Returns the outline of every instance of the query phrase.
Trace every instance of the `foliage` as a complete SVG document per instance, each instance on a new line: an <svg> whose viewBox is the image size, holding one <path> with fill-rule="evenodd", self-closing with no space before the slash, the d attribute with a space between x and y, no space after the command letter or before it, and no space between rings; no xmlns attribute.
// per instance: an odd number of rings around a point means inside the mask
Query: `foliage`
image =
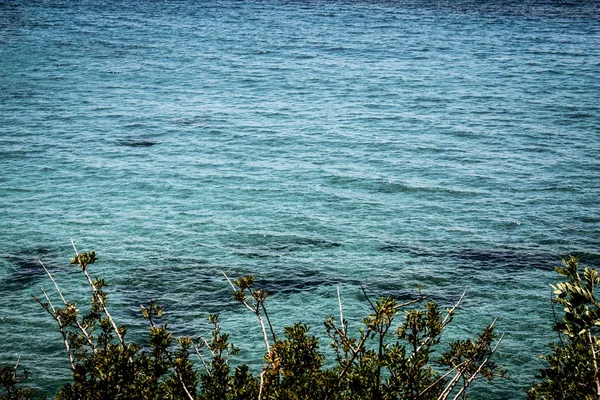
<svg viewBox="0 0 600 400"><path fill-rule="evenodd" d="M19 385L28 378L30 374L26 369L19 373L18 366L18 362L14 367L6 366L0 368L0 388L4 388L0 392L0 400L29 400L34 398L35 393L33 389L23 389L17 385Z"/></svg>
<svg viewBox="0 0 600 400"><path fill-rule="evenodd" d="M232 288L234 299L255 315L262 330L265 353L262 371L253 374L246 365L232 366L231 359L240 351L229 342L229 336L222 332L218 315L208 315L213 330L208 340L201 336L195 339L187 337L174 338L166 323L161 323L165 310L154 302L141 307L142 316L149 324L148 339L143 345L126 341L126 327L116 324L107 307L109 301L105 280L89 277L89 267L97 261L96 253L77 253L72 263L79 267L91 289L91 302L88 312L81 313L76 304L67 302L54 278L42 264L62 302L62 307L55 307L45 291L43 299L36 299L55 321L61 334L72 371L73 380L61 388L55 399L202 399L341 399L467 399L469 386L477 379L491 380L507 374L491 360L502 338L495 335L493 322L482 330L476 338L459 340L451 343L445 352L440 351L442 335L464 299L465 293L448 309L442 310L437 303L421 295L403 304L389 296L373 302L363 288L363 293L372 311L363 320L361 329L354 333L348 332L348 321L343 318L342 302L339 297L339 320L331 316L325 322L325 331L331 342L335 360L326 361L318 338L311 334L311 328L301 322L285 328L279 338L268 315L266 304L268 292L254 288L254 276L239 277L233 281L226 277ZM193 351L198 356L203 370L199 370L189 359Z"/></svg>
<svg viewBox="0 0 600 400"><path fill-rule="evenodd" d="M35 298L41 305L55 320L63 339L72 370L73 382L64 385L56 396L56 400L96 399L194 399L198 377L189 359L189 350L192 344L190 339L184 337L175 341L166 324L158 325L156 320L163 315L163 308L153 303L141 308L142 316L150 323L148 341L143 345L125 342L126 328L115 323L107 308L108 294L103 290L107 286L103 279L92 279L88 274L88 267L97 260L95 252L79 254L70 262L79 266L90 286L92 293L91 303L88 313L81 314L75 303L68 303L64 298L57 284L46 269L65 307L55 307L48 295L44 292L45 301Z"/></svg>
<svg viewBox="0 0 600 400"><path fill-rule="evenodd" d="M600 399L600 379L598 365L598 352L600 348L600 340L598 336L600 324L600 306L595 294L597 286L600 282L600 278L596 269L584 268L583 278L578 270L578 259L572 256L563 260L564 267L555 267L556 272L568 280L552 285L555 297L552 302L563 307L564 313L562 320L555 322L553 328L558 334L559 342L549 344L553 354L541 357L549 363L548 367L541 370L539 377L541 381L530 390L527 396L531 399Z"/></svg>

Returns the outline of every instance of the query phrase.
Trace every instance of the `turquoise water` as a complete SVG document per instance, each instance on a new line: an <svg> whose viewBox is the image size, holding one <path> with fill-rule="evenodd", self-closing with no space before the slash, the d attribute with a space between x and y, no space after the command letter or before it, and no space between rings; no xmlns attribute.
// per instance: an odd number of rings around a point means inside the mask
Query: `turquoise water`
<svg viewBox="0 0 600 400"><path fill-rule="evenodd" d="M50 393L68 377L67 359L50 317L30 298L51 287L35 260L39 257L55 274L69 299L86 302L82 278L69 265L72 237L80 250L96 250L100 259L93 272L112 282L113 313L137 335L142 328L135 318L140 304L154 298L167 306L170 324L179 334L207 334L206 313L221 311L224 326L243 349L239 360L260 365L260 329L254 320L232 301L222 273L252 273L269 292L273 319L279 328L298 320L310 322L318 335L325 317L337 313L336 285L340 285L346 316L356 328L366 307L359 291L362 283L371 294L409 297L420 282L426 292L446 306L468 286L467 300L450 335L473 333L498 316L497 328L506 335L497 359L513 373L510 379L498 382L478 398L523 398L552 334L549 284L555 280L552 269L565 254L578 253L586 265L600 266L600 2L531 2L307 1L123 2L0 1L0 337L0 359L4 363L20 362L32 370L38 389Z"/></svg>

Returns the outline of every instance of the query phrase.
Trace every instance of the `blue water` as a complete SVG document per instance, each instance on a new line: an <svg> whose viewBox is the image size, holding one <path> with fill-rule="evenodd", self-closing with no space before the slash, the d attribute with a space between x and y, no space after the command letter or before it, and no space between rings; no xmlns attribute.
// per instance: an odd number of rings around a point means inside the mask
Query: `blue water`
<svg viewBox="0 0 600 400"><path fill-rule="evenodd" d="M301 319L312 324L315 334L322 334L322 320L337 313L336 284L340 288L352 329L368 310L359 290L362 283L373 296L390 294L404 298L416 293L417 284L445 306L469 285L467 299L449 336L472 334L498 316L497 329L506 334L497 359L513 374L476 398L521 398L542 363L538 358L553 339L549 284L556 279L552 270L566 254L580 254L585 265L600 266L600 2L585 1L401 1L93 2L4 0L0 2L0 338L0 362L14 364L19 354L41 392L51 393L69 377L68 363L52 320L30 297L52 287L37 264L38 257L51 269L69 299L86 304L85 284L68 262L73 253L70 237L81 250L97 250L100 260L92 272L110 281L114 314L136 337L144 327L137 320L139 304L154 298L167 306L170 325L180 334L207 335L206 313L220 311L224 327L242 349L239 360L260 366L261 336L257 322L232 301L223 273L252 273L272 295L269 302L277 328Z"/></svg>

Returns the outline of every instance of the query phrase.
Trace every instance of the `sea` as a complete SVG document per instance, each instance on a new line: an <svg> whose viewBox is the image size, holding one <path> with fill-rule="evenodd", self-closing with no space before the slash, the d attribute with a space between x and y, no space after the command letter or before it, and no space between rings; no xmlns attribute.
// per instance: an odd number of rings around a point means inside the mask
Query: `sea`
<svg viewBox="0 0 600 400"><path fill-rule="evenodd" d="M472 337L494 320L497 333L505 335L494 358L511 376L475 387L473 399L520 399L534 382L550 343L559 339L550 326L563 310L553 309L551 284L561 279L553 270L566 255L579 255L582 265L600 268L600 2L571 0L294 0L136 1L0 0L0 364L21 366L32 372L28 384L49 397L70 378L68 358L55 322L33 298L46 292L56 306L61 302L39 262L45 263L68 302L76 302L83 313L89 306L90 291L82 273L69 263L74 251L97 251L98 262L88 268L91 275L106 279L112 314L131 340L143 340L147 327L140 317L140 305L155 300L166 307L165 323L178 335L211 337L207 314L220 313L222 329L241 350L231 361L260 371L265 349L256 317L233 300L226 276L255 275L256 287L268 290L267 308L275 333L300 320L310 325L325 354L332 355L322 322L331 315L339 319L338 289L349 331L357 334L373 300L388 295L403 301L424 294L446 309L466 290L465 298L436 353L441 354L449 340Z"/></svg>

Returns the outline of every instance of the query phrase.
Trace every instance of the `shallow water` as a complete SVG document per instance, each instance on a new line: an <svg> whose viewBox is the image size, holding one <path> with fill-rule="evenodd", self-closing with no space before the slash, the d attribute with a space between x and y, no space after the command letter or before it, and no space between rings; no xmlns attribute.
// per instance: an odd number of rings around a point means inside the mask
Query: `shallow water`
<svg viewBox="0 0 600 400"><path fill-rule="evenodd" d="M469 286L467 301L451 334L473 333L497 316L497 328L506 334L498 359L513 373L511 379L497 383L482 397L520 398L541 364L537 357L552 339L549 283L556 279L551 270L565 254L578 253L586 265L598 266L600 235L600 139L600 4L596 2L426 2L410 1L288 2L280 1L218 2L47 2L0 1L0 325L2 362L13 362L20 353L43 391L51 392L69 375L66 359L51 320L30 297L51 286L35 263L38 257L50 267L72 300L86 301L83 282L68 264L72 237L80 250L97 250L100 260L93 271L110 281L116 316L136 333L140 328L134 318L140 303L156 298L167 306L170 322L177 333L207 333L206 313L221 311L224 325L242 347L241 360L259 364L260 336L256 323L232 302L222 273L252 273L271 294L272 315L278 327L303 319L318 333L324 318L337 312L336 284L340 285L348 316L356 327L366 309L358 286L363 283L374 296L387 293L402 297L413 295L419 282L437 301L447 304Z"/></svg>

